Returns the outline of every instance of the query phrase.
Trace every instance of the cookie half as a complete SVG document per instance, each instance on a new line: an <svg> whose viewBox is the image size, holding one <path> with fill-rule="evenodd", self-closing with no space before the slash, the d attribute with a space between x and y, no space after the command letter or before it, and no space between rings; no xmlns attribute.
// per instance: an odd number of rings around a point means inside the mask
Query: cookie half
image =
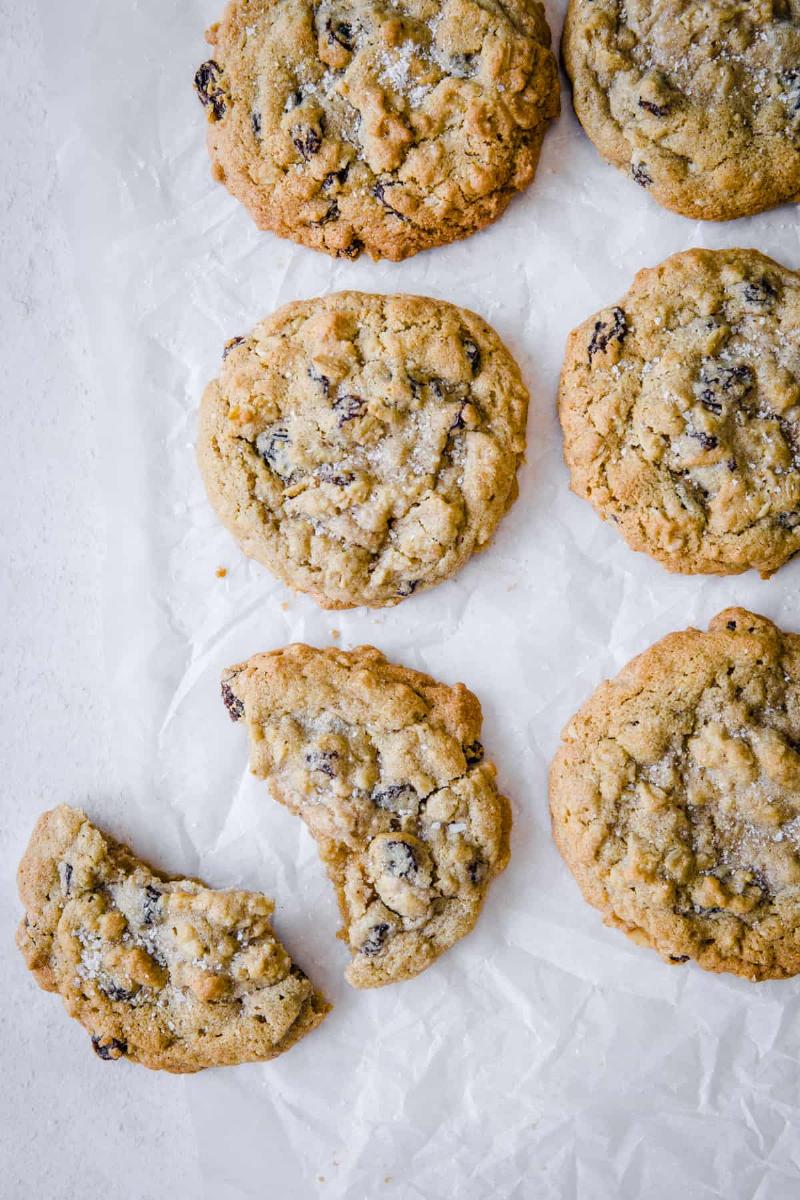
<svg viewBox="0 0 800 1200"><path fill-rule="evenodd" d="M208 141L214 175L247 207L259 227L336 256L355 258L365 249L373 258L403 259L419 251L469 235L499 217L513 196L533 180L546 125L559 111L558 75L542 4L532 0L507 0L502 6L471 0L360 0L354 4L309 0L234 0L207 34L214 56L197 70L195 85L209 117Z"/></svg>
<svg viewBox="0 0 800 1200"><path fill-rule="evenodd" d="M252 771L267 781L274 798L302 817L315 840L335 887L344 924L341 935L354 955L345 976L355 987L373 987L414 977L474 927L491 879L505 868L509 854L510 806L497 791L494 766L483 759L480 702L461 683L451 688L415 671L391 663L376 649L364 646L350 652L293 645L278 651L257 655L223 674L222 694L232 720L245 719L250 737Z"/></svg>
<svg viewBox="0 0 800 1200"><path fill-rule="evenodd" d="M324 608L391 605L450 576L488 542L517 494L516 472L524 453L528 395L515 362L496 334L478 315L443 302L414 296L381 296L347 292L287 305L229 346L219 377L207 387L201 406L198 458L211 502L246 554L260 561L293 589L311 594Z"/></svg>
<svg viewBox="0 0 800 1200"><path fill-rule="evenodd" d="M768 620L741 609L728 609L712 620L707 633L692 629L668 636L631 662L613 681L603 683L564 730L562 742L551 769L550 796L554 837L586 900L602 912L606 921L676 964L692 959L705 969L730 972L756 980L787 977L800 973L800 636L783 633Z"/></svg>
<svg viewBox="0 0 800 1200"><path fill-rule="evenodd" d="M148 1067L177 1073L277 1057L322 1021L330 1006L288 955L269 926L274 904L262 894L237 891L213 891L192 880L166 878L135 858L129 850L95 828L81 811L63 805L40 817L18 871L19 890L26 912L16 941L41 988L61 994L68 1012L89 1031L96 1054L105 1061L124 1057Z"/></svg>
<svg viewBox="0 0 800 1200"><path fill-rule="evenodd" d="M693 250L673 256L656 268L640 272L625 298L593 316L570 334L560 383L559 409L572 488L605 518L613 521L633 549L647 552L672 571L729 575L754 567L767 577L800 550L800 276L754 250Z"/></svg>
<svg viewBox="0 0 800 1200"><path fill-rule="evenodd" d="M800 200L800 2L754 3L750 0L726 3L685 0L570 0L562 44L563 59L572 82L575 111L586 133L605 159L626 172L664 206L689 218L725 220L757 213L783 202Z"/></svg>

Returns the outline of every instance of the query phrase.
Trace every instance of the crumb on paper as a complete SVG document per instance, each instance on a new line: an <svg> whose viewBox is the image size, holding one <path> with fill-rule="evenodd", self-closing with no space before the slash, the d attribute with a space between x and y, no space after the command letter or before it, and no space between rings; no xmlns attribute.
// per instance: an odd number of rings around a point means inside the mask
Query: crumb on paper
<svg viewBox="0 0 800 1200"><path fill-rule="evenodd" d="M221 579L225 578L228 574L228 569L223 566L219 566L216 570L216 576Z"/></svg>
<svg viewBox="0 0 800 1200"><path fill-rule="evenodd" d="M339 640L341 636L340 630L335 628L331 630L331 636L333 640Z"/></svg>
<svg viewBox="0 0 800 1200"><path fill-rule="evenodd" d="M288 601L284 601L281 605L281 610L285 612L289 612L289 603Z"/></svg>

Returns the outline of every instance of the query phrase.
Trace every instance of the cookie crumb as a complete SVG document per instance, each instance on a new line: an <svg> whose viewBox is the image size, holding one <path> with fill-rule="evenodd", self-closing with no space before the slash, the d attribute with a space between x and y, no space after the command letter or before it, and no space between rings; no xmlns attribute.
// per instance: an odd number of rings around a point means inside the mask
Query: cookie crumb
<svg viewBox="0 0 800 1200"><path fill-rule="evenodd" d="M222 579L228 576L228 569L223 566L219 566L216 570L216 577Z"/></svg>

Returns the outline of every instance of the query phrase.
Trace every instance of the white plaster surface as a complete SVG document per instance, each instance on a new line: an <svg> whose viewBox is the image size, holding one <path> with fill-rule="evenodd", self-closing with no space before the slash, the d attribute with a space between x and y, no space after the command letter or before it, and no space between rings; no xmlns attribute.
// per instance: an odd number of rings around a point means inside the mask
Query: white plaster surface
<svg viewBox="0 0 800 1200"><path fill-rule="evenodd" d="M57 165L48 133L48 85L43 71L38 17L27 0L0 0L3 68L0 77L0 108L4 113L0 143L0 345L2 349L2 434L0 438L0 534L2 538L0 694L3 698L0 739L3 780L0 831L0 1195L5 1200L148 1200L202 1197L194 1131L180 1080L139 1070L114 1078L89 1051L85 1032L66 1018L59 1001L35 988L12 941L20 912L14 880L16 865L39 811L59 801L89 804L97 796L123 797L109 759L100 612L102 526L96 484L97 447L92 413L103 398L90 379L91 339L75 300L71 262L54 201Z"/></svg>
<svg viewBox="0 0 800 1200"><path fill-rule="evenodd" d="M549 839L545 772L562 724L597 683L657 637L738 601L799 630L800 560L769 581L678 578L631 551L568 490L552 402L564 339L571 325L622 294L635 271L689 245L752 245L800 267L798 209L787 206L751 221L704 227L666 213L598 158L568 110L547 137L538 180L497 225L467 242L396 264L339 263L262 234L209 175L201 115L189 82L219 0L0 0L3 66L0 72L0 338L2 342L2 743L4 818L0 823L0 1200L308 1200L795 1200L800 1192L800 981L759 985L665 965L602 924L581 899ZM324 614L243 559L211 513L195 470L192 445L198 393L217 366L223 344L282 301L344 287L427 292L480 310L517 352L534 396L521 495L490 550L448 583L387 613ZM244 735L228 722L216 692L221 667L294 638L325 644L337 630L344 646L372 640L394 658L476 689L485 707L485 739L515 810L513 856L474 933L416 981L365 995L346 987L333 899L307 835L246 773ZM94 1058L85 1033L29 979L12 944L18 909L12 874L38 811L59 801L77 802L163 867L274 893L279 931L336 1005L325 1026L279 1061L178 1079ZM546 5L557 35L565 4Z"/></svg>

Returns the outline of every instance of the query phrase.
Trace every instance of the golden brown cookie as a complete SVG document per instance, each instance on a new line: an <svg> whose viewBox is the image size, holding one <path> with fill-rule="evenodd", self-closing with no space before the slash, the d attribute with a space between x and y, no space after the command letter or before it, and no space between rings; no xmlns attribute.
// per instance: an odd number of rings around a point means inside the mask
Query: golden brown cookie
<svg viewBox="0 0 800 1200"><path fill-rule="evenodd" d="M800 0L646 0L570 0L562 45L564 61L572 82L575 111L587 134L607 160L624 171L666 207L691 218L725 220L760 212L783 202L800 200Z"/></svg>
<svg viewBox="0 0 800 1200"><path fill-rule="evenodd" d="M415 671L389 663L378 650L365 646L349 652L296 645L256 656L224 673L222 695L232 720L245 719L250 737L252 771L267 781L274 797L302 817L315 839L337 893L344 926L341 934L354 956L345 976L355 987L372 987L414 977L474 927L491 879L506 867L511 807L497 791L494 766L483 759L480 702L461 683L451 688Z"/></svg>
<svg viewBox="0 0 800 1200"><path fill-rule="evenodd" d="M800 550L800 276L753 250L693 250L673 256L657 267L640 273L620 303L592 316L570 335L560 384L559 407L572 488L615 524L632 548L649 553L672 571L731 575L754 567L767 577Z"/></svg>
<svg viewBox="0 0 800 1200"><path fill-rule="evenodd" d="M489 541L517 494L516 472L524 453L528 395L516 364L494 331L476 314L433 299L347 292L287 305L228 347L220 375L206 390L201 406L198 457L210 500L242 548L296 590L312 594L323 607L386 606L448 578Z"/></svg>
<svg viewBox="0 0 800 1200"><path fill-rule="evenodd" d="M613 681L603 683L567 726L551 770L550 795L554 838L587 901L601 911L606 921L676 964L692 959L707 970L732 972L756 980L788 977L800 972L800 635L783 633L768 620L741 609L727 609L712 620L707 633L692 629L668 636L632 661Z"/></svg>
<svg viewBox="0 0 800 1200"><path fill-rule="evenodd" d="M26 912L16 940L40 987L61 994L68 1012L89 1031L95 1051L103 1060L126 1058L149 1067L179 1073L276 1057L319 1024L330 1007L291 959L270 928L273 903L260 893L211 890L192 880L166 878L135 858L127 848L98 831L80 811L63 805L40 817L19 869L19 890Z"/></svg>
<svg viewBox="0 0 800 1200"><path fill-rule="evenodd" d="M559 111L558 76L543 8L537 0L444 0L362 0L346 5L333 0L234 0L207 34L214 56L197 71L195 85L209 115L208 139L214 174L248 209L260 227L333 255L356 258L364 249L375 258L403 259L419 251L469 235L499 217L513 196L533 180L546 125Z"/></svg>

